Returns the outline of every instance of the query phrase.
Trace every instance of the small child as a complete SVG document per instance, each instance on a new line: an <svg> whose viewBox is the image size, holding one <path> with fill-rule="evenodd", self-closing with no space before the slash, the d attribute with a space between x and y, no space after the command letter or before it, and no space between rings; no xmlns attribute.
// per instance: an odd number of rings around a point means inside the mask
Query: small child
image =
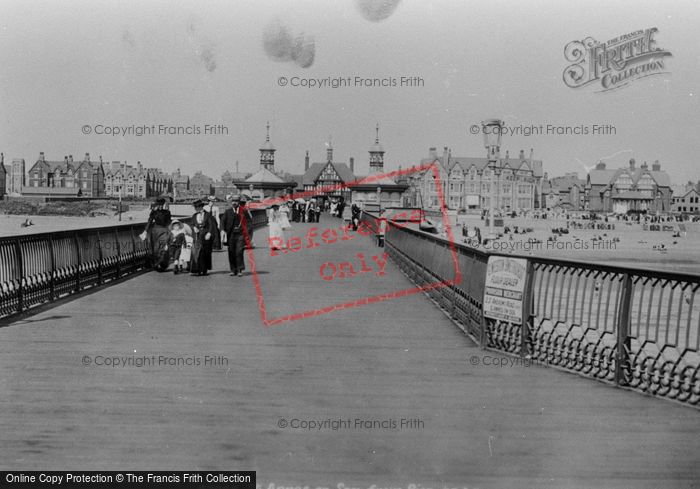
<svg viewBox="0 0 700 489"><path fill-rule="evenodd" d="M178 221L174 221L171 230L171 236L169 248L172 257L170 257L174 264L174 275L186 270L191 258L191 249L193 241L192 237L187 233L182 223Z"/></svg>

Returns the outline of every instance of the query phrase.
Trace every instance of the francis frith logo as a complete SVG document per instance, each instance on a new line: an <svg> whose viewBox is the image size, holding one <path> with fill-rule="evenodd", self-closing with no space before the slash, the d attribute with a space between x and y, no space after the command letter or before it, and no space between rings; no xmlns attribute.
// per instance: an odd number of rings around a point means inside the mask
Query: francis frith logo
<svg viewBox="0 0 700 489"><path fill-rule="evenodd" d="M564 53L566 60L572 63L563 72L564 83L571 88L578 88L591 85L598 88L597 93L624 87L634 81L650 76L667 73L665 58L671 56L670 52L657 46L654 36L659 30L653 27L620 36L603 43L597 41L590 36L580 41L572 41L565 46Z"/></svg>

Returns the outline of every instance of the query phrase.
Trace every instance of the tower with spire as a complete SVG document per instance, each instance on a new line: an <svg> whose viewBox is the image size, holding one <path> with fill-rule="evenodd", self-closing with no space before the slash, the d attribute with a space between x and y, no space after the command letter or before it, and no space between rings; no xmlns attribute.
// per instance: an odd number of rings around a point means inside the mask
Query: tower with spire
<svg viewBox="0 0 700 489"><path fill-rule="evenodd" d="M332 137L333 136L329 135L328 140L326 144L327 154L327 162L333 162L333 154Z"/></svg>
<svg viewBox="0 0 700 489"><path fill-rule="evenodd" d="M266 126L267 132L265 141L260 149L260 162L261 168L264 168L274 173L274 154L276 150L270 141L270 126L268 121Z"/></svg>
<svg viewBox="0 0 700 489"><path fill-rule="evenodd" d="M375 141L374 145L370 148L369 153L369 160L370 174L379 173L383 173L384 161L384 155L385 151L379 142L379 125L377 122L376 129L376 134Z"/></svg>

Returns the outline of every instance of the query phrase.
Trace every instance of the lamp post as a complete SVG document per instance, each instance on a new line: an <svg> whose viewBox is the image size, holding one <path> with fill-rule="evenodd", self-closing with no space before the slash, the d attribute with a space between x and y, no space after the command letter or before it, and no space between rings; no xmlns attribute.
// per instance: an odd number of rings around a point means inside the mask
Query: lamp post
<svg viewBox="0 0 700 489"><path fill-rule="evenodd" d="M482 132L484 139L484 143L487 150L488 166L491 171L490 182L489 229L488 240L495 240L496 238L494 218L496 205L496 186L498 183L497 178L500 174L500 148L503 123L500 119L489 119L482 122Z"/></svg>

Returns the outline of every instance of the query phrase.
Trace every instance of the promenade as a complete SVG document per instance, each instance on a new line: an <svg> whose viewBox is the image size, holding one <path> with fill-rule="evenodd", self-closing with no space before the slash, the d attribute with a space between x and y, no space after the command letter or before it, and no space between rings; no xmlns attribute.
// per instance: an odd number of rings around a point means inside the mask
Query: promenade
<svg viewBox="0 0 700 489"><path fill-rule="evenodd" d="M177 276L152 272L58 303L35 314L1 323L0 334L0 465L5 470L256 470L260 486L383 487L461 488L700 487L700 414L697 410L545 367L527 364L477 347L422 293L264 326L258 306L261 297L268 318L277 318L410 288L412 284L390 260L378 277L383 250L367 236L320 246L272 257L266 244L267 228L256 231L254 256L259 286L258 294L249 269L244 277L229 277L226 253L214 253L214 272L208 277ZM362 253L372 271L326 281L319 268L322 264L349 261L359 270L357 253ZM111 358L156 358L155 365L97 365ZM350 420L347 425L311 430L290 426L325 420ZM159 357L184 359L200 365L159 365ZM311 225L295 223L289 235L305 236ZM356 424L357 420L386 422L370 430ZM337 228L341 222L328 217L318 229ZM411 426L394 429L389 421L411 420Z"/></svg>

